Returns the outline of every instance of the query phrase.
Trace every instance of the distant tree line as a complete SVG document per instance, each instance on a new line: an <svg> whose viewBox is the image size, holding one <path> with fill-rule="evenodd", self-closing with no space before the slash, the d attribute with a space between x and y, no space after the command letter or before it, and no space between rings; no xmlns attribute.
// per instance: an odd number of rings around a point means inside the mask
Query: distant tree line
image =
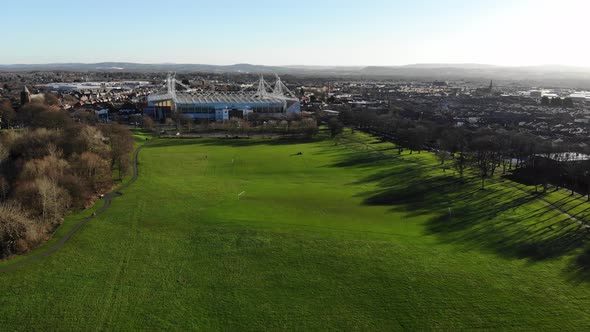
<svg viewBox="0 0 590 332"><path fill-rule="evenodd" d="M65 214L70 210L86 208L101 194L111 189L114 183L113 169L120 179L130 168L129 157L134 145L134 141L130 131L125 127L119 125L103 124L94 126L76 122L65 112L45 103L29 103L21 108L14 116L3 118L21 122L27 129L0 131L0 258L25 252L47 239L52 232L62 221ZM8 108L4 106L0 111L5 112Z"/></svg>
<svg viewBox="0 0 590 332"><path fill-rule="evenodd" d="M567 187L574 191L588 193L590 200L590 162L581 160L580 154L589 153L587 145L570 145L562 143L556 144L549 140L544 140L532 134L503 128L482 128L472 130L450 124L404 118L393 112L383 115L379 115L373 112L358 112L346 110L339 113L337 120L332 118L328 124L332 133L337 134L343 125L373 134L384 140L394 142L398 155L407 149L411 153L426 150L434 152L444 169L455 169L462 179L467 168L471 167L476 169L484 189L486 179L499 173L532 184L539 190L539 185L545 192L549 184L553 184L556 188Z"/></svg>
<svg viewBox="0 0 590 332"><path fill-rule="evenodd" d="M197 123L191 118L183 114L179 113L170 119L165 127L172 127L179 132L186 133L222 133L228 135L238 135L242 136L259 135L270 135L293 136L297 137L310 138L316 135L319 130L316 119L309 117L305 117L295 114L279 119L267 118L261 117L257 114L250 114L247 119L234 117L222 122L214 121ZM151 127L157 130L152 122Z"/></svg>

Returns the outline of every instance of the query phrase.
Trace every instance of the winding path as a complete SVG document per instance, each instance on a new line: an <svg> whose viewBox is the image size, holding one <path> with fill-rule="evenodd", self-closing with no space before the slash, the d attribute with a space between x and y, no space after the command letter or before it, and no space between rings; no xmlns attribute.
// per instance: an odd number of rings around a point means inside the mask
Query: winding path
<svg viewBox="0 0 590 332"><path fill-rule="evenodd" d="M44 258L52 254L64 246L66 242L70 239L85 225L106 211L110 206L113 199L122 195L119 191L128 187L136 181L138 177L138 157L139 153L147 143L145 143L137 148L134 152L133 157L133 174L130 180L118 188L103 197L103 206L94 213L81 221L77 224L64 236L56 243L46 250L39 254L28 257L20 261L4 266L0 267L0 273L12 270L24 265Z"/></svg>

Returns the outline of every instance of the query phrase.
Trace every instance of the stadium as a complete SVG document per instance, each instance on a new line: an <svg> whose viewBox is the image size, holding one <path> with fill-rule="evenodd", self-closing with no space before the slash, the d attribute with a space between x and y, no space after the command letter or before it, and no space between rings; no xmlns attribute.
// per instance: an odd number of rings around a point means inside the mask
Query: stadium
<svg viewBox="0 0 590 332"><path fill-rule="evenodd" d="M194 119L203 119L217 121L224 121L234 117L247 118L249 114L254 113L270 117L275 117L293 113L299 113L301 108L300 102L284 84L278 75L274 88L261 77L258 83L256 91L247 91L247 89L235 93L213 92L197 92L177 81L173 75L168 75L164 89L148 96L148 106L144 112L159 120L174 112L185 115ZM185 91L177 91L177 85L182 87Z"/></svg>

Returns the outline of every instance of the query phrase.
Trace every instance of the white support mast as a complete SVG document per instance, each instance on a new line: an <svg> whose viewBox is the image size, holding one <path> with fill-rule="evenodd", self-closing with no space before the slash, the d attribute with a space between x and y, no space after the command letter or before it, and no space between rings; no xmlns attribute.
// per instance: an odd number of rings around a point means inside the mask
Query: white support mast
<svg viewBox="0 0 590 332"><path fill-rule="evenodd" d="M254 97L261 98L269 97L271 95L268 91L269 89L272 90L271 86L265 81L263 75L261 74L256 93L255 92Z"/></svg>

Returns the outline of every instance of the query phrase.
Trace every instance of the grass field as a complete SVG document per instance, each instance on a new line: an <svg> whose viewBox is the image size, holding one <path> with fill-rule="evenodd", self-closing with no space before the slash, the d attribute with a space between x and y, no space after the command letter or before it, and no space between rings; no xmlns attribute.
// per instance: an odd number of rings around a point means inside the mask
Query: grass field
<svg viewBox="0 0 590 332"><path fill-rule="evenodd" d="M389 145L358 136L371 145L337 144L328 139L299 144L268 140L158 140L145 147L140 156L140 179L114 200L110 209L75 235L61 250L46 258L0 274L0 330L126 330L131 329L272 330L283 329L306 330L413 330L444 329L587 330L590 326L590 287L586 264L586 231L577 223L527 192L503 185L501 181L490 181L486 190L479 190L479 181L460 180L451 170L443 173L430 153L396 156ZM569 205L585 218L583 201L558 192L547 195L547 199ZM87 212L69 217L63 229L92 212Z"/></svg>

